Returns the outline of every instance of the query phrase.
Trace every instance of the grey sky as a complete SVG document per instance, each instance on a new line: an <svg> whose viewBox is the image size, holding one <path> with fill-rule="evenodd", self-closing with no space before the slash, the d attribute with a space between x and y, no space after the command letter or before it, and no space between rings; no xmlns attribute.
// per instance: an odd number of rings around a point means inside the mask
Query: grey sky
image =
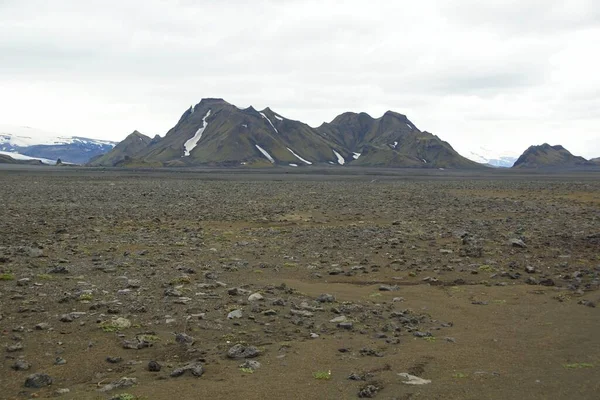
<svg viewBox="0 0 600 400"><path fill-rule="evenodd" d="M0 0L0 123L31 126L60 133L119 140L135 129L149 135L164 134L187 108L204 97L222 97L240 107L252 105L260 109L268 106L285 116L317 126L344 111L365 111L377 117L389 109L406 114L420 129L433 132L459 149L495 148L519 153L532 144L562 144L574 153L588 157L600 157L600 2L595 0L475 0L365 1L257 0L253 1L119 0Z"/></svg>

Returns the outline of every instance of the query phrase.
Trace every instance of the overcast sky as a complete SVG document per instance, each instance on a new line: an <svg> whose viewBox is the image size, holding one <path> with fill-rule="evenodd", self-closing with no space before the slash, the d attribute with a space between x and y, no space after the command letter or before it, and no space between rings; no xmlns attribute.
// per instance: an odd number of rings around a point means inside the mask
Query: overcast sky
<svg viewBox="0 0 600 400"><path fill-rule="evenodd" d="M365 111L377 118L390 109L407 115L419 129L433 132L459 149L484 147L520 153L531 144L562 144L574 153L588 157L600 157L600 0L420 0L416 1L238 0L0 0L0 123L29 126L65 134L120 140L136 128L147 135L164 135L186 109L204 97L221 97L240 107L271 108L282 115L317 126L344 111Z"/></svg>

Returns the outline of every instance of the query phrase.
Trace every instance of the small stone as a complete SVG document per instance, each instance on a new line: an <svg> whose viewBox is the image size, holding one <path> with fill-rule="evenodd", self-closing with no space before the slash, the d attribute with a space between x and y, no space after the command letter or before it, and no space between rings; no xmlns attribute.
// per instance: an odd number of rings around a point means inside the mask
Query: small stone
<svg viewBox="0 0 600 400"><path fill-rule="evenodd" d="M6 349L7 352L15 352L23 350L24 348L23 344L19 342L13 345L8 346Z"/></svg>
<svg viewBox="0 0 600 400"><path fill-rule="evenodd" d="M64 266L57 266L55 267L50 269L49 272L51 274L67 274L70 272L68 268Z"/></svg>
<svg viewBox="0 0 600 400"><path fill-rule="evenodd" d="M319 337L319 335L315 333L310 333L310 337L313 339L315 339Z"/></svg>
<svg viewBox="0 0 600 400"><path fill-rule="evenodd" d="M55 394L59 396L61 395L70 393L70 389L66 388L60 388L62 389L57 389L55 392Z"/></svg>
<svg viewBox="0 0 600 400"><path fill-rule="evenodd" d="M525 281L526 284L531 285L538 285L538 280L532 277L528 277Z"/></svg>
<svg viewBox="0 0 600 400"><path fill-rule="evenodd" d="M50 325L47 323L40 323L35 326L36 331L37 330L45 330L49 329Z"/></svg>
<svg viewBox="0 0 600 400"><path fill-rule="evenodd" d="M555 284L554 280L550 278L546 278L539 281L539 285L546 286L555 286Z"/></svg>
<svg viewBox="0 0 600 400"><path fill-rule="evenodd" d="M402 382L405 384L412 385L423 385L431 383L431 380L424 379L407 373L399 373L398 375L401 377L405 379L406 380Z"/></svg>
<svg viewBox="0 0 600 400"><path fill-rule="evenodd" d="M278 313L274 310L270 309L265 311L264 310L263 315L268 316L273 316L277 314Z"/></svg>
<svg viewBox="0 0 600 400"><path fill-rule="evenodd" d="M175 339L177 343L186 344L190 344L190 345L194 343L194 338L184 333L177 333L175 337Z"/></svg>
<svg viewBox="0 0 600 400"><path fill-rule="evenodd" d="M259 356L260 352L256 347L252 346L245 346L241 344L237 344L229 349L227 353L227 357L232 359L249 358L253 358Z"/></svg>
<svg viewBox="0 0 600 400"><path fill-rule="evenodd" d="M110 357L110 356L106 358L106 361L112 364L116 364L121 362L124 360L120 357Z"/></svg>
<svg viewBox="0 0 600 400"><path fill-rule="evenodd" d="M380 291L397 291L400 289L398 285L380 285L379 290Z"/></svg>
<svg viewBox="0 0 600 400"><path fill-rule="evenodd" d="M134 378L123 377L116 381L114 381L106 385L99 389L100 392L105 392L117 389L125 388L130 387L136 384L137 384L137 380L138 379Z"/></svg>
<svg viewBox="0 0 600 400"><path fill-rule="evenodd" d="M235 296L239 295L239 289L237 288L232 288L228 289L228 294L231 296Z"/></svg>
<svg viewBox="0 0 600 400"><path fill-rule="evenodd" d="M535 273L536 271L536 269L534 267L530 266L526 266L525 269L526 272L532 274L530 273Z"/></svg>
<svg viewBox="0 0 600 400"><path fill-rule="evenodd" d="M31 280L30 278L23 278L18 280L17 281L17 286L28 286L30 284Z"/></svg>
<svg viewBox="0 0 600 400"><path fill-rule="evenodd" d="M158 362L151 360L148 364L148 371L153 372L160 372L161 368L161 366Z"/></svg>
<svg viewBox="0 0 600 400"><path fill-rule="evenodd" d="M344 322L337 324L337 327L342 329L351 330L353 327L353 323L351 322Z"/></svg>
<svg viewBox="0 0 600 400"><path fill-rule="evenodd" d="M73 317L69 314L63 314L62 316L61 314L60 321L63 322L73 322Z"/></svg>
<svg viewBox="0 0 600 400"><path fill-rule="evenodd" d="M31 364L25 361L26 360L19 359L12 365L12 369L16 371L26 371L30 369L31 368Z"/></svg>
<svg viewBox="0 0 600 400"><path fill-rule="evenodd" d="M238 309L231 311L227 316L228 319L237 319L242 318L243 315L242 310Z"/></svg>
<svg viewBox="0 0 600 400"><path fill-rule="evenodd" d="M253 360L247 360L243 362L245 363L240 364L239 367L240 368L246 369L250 369L254 371L260 368L261 367L261 363L259 361Z"/></svg>
<svg viewBox="0 0 600 400"><path fill-rule="evenodd" d="M380 388L374 385L367 385L359 390L358 395L359 398L371 398L375 397L375 396L380 389Z"/></svg>
<svg viewBox="0 0 600 400"><path fill-rule="evenodd" d="M252 301L251 302L263 300L263 296L259 293L253 293L255 294L251 294L248 298L248 301Z"/></svg>
<svg viewBox="0 0 600 400"><path fill-rule="evenodd" d="M54 364L55 365L63 365L67 363L67 362L64 358L60 357L56 357Z"/></svg>
<svg viewBox="0 0 600 400"><path fill-rule="evenodd" d="M37 389L42 388L46 386L50 386L53 382L52 378L49 375L41 373L37 373L28 376L24 384L24 387Z"/></svg>
<svg viewBox="0 0 600 400"><path fill-rule="evenodd" d="M316 301L317 301L321 303L330 303L335 302L336 299L335 296L334 296L330 294L321 294L321 295L317 297Z"/></svg>
<svg viewBox="0 0 600 400"><path fill-rule="evenodd" d="M272 305L279 306L285 306L285 301L282 299L277 299L272 302Z"/></svg>
<svg viewBox="0 0 600 400"><path fill-rule="evenodd" d="M521 248L525 248L528 246L520 239L514 238L510 240L510 244L514 247Z"/></svg>

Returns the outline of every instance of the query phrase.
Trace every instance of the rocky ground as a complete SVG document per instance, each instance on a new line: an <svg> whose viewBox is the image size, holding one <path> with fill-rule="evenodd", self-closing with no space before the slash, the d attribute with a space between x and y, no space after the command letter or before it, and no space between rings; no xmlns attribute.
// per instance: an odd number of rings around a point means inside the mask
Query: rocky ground
<svg viewBox="0 0 600 400"><path fill-rule="evenodd" d="M0 398L122 399L263 398L331 399L350 398L411 399L595 399L600 389L600 308L600 181L595 174L539 176L499 173L474 176L444 173L367 175L158 172L129 172L62 169L0 170L0 349L4 354L0 376Z"/></svg>

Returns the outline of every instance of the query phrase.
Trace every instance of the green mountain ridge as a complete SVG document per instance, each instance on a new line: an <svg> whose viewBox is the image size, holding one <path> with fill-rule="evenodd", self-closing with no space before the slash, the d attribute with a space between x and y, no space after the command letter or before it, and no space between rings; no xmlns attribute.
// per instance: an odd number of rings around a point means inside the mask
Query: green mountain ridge
<svg viewBox="0 0 600 400"><path fill-rule="evenodd" d="M144 135L136 130L127 136L124 140L119 143L109 152L89 160L88 165L93 166L114 166L121 162L134 156L147 148L153 140L149 136Z"/></svg>
<svg viewBox="0 0 600 400"><path fill-rule="evenodd" d="M346 165L367 166L435 168L487 168L461 156L450 145L431 133L419 130L405 115L389 111L379 118L373 118L365 113L344 113L316 128L299 121L289 119L268 108L259 111L251 107L240 109L222 99L208 98L186 110L174 127L169 130L163 138L157 138L136 151L131 146L129 137L123 141L130 144L118 146L102 158L96 160L90 165L143 164L160 164L170 166L214 165L219 166L276 166Z"/></svg>

